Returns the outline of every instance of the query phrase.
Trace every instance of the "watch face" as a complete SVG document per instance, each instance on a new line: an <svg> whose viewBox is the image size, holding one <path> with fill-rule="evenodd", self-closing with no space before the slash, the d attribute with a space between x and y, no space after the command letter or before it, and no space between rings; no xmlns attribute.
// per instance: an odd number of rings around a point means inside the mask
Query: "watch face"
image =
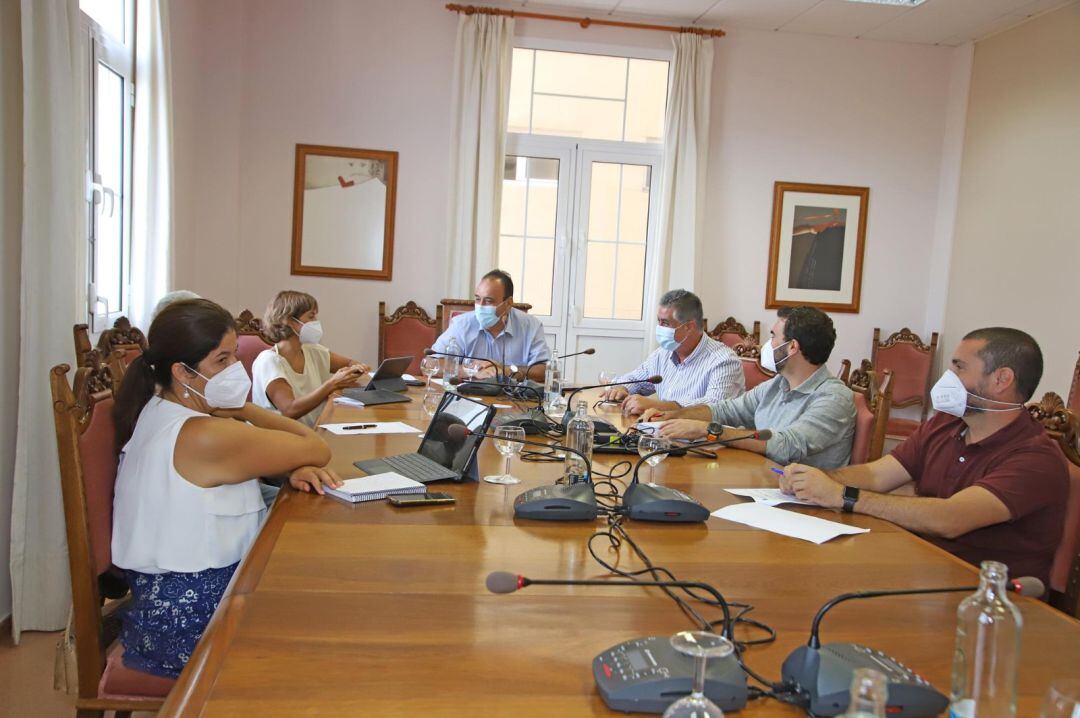
<svg viewBox="0 0 1080 718"><path fill-rule="evenodd" d="M843 495L845 500L854 501L858 499L859 495L859 489L856 487L846 486Z"/></svg>

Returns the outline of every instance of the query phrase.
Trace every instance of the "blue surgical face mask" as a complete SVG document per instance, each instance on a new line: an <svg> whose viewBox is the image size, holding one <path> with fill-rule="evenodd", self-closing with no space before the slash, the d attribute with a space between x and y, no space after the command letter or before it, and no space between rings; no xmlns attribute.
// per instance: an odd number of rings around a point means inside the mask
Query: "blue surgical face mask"
<svg viewBox="0 0 1080 718"><path fill-rule="evenodd" d="M498 323L499 319L496 308L499 305L487 305L476 303L474 314L481 329L486 330Z"/></svg>
<svg viewBox="0 0 1080 718"><path fill-rule="evenodd" d="M661 348L667 351L673 351L677 349L682 342L675 341L675 333L682 325L678 327L667 327L656 324L655 331L656 341Z"/></svg>

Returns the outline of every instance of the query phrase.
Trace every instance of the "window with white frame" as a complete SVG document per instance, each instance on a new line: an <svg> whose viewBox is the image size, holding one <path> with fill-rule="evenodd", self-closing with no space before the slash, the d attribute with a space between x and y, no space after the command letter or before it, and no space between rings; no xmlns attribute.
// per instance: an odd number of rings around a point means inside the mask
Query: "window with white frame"
<svg viewBox="0 0 1080 718"><path fill-rule="evenodd" d="M92 332L100 332L129 310L131 235L131 190L135 57L135 0L80 0L84 30L87 34L89 58L86 75L87 121L87 287L88 319Z"/></svg>
<svg viewBox="0 0 1080 718"><path fill-rule="evenodd" d="M519 47L513 53L498 255L498 264L515 278L517 300L529 303L545 325L549 340L559 347L573 347L581 336L595 331L642 334L648 322L645 285L653 261L652 250L670 62L660 58L619 56Z"/></svg>

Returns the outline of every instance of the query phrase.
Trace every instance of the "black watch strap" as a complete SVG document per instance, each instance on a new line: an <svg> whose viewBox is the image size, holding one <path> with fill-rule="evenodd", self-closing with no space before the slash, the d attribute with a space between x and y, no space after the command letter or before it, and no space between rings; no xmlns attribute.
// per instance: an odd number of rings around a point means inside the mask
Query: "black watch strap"
<svg viewBox="0 0 1080 718"><path fill-rule="evenodd" d="M844 486L842 511L846 513L853 513L855 505L859 499L860 493L860 488L849 486Z"/></svg>

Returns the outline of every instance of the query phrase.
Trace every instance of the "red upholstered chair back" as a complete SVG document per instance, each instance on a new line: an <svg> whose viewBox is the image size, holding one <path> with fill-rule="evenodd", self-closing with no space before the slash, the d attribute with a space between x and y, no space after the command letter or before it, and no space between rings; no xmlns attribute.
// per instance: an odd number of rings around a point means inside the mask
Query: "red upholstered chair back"
<svg viewBox="0 0 1080 718"><path fill-rule="evenodd" d="M387 317L385 302L379 302L379 349L378 358L380 363L390 357L413 356L412 360L407 371L415 376L420 376L420 365L424 350L432 346L438 336L442 320L443 305L437 306L435 318L431 318L424 309L411 300Z"/></svg>
<svg viewBox="0 0 1080 718"><path fill-rule="evenodd" d="M893 406L900 407L922 405L922 418L925 419L929 406L929 390L931 386L931 373L939 334L933 333L929 345L925 344L918 336L905 327L887 338L884 342L880 342L880 329L874 329L871 363L877 371L891 370L894 376L893 397Z"/></svg>
<svg viewBox="0 0 1080 718"><path fill-rule="evenodd" d="M442 319L439 329L440 333L445 331L452 319L461 314L473 311L474 307L474 299L459 299L443 298L440 303L442 314ZM514 302L513 307L527 313L532 308L532 304Z"/></svg>
<svg viewBox="0 0 1080 718"><path fill-rule="evenodd" d="M744 374L745 386L747 392L756 386L774 377L775 373L769 372L760 365L760 347L755 344L737 344L733 349L740 358Z"/></svg>
<svg viewBox="0 0 1080 718"><path fill-rule="evenodd" d="M860 368L851 372L847 384L852 391L856 409L856 420L851 459L850 464L868 463L882 457L888 421L891 408L893 373L889 370L882 371L880 383L877 373L868 360L863 360Z"/></svg>
<svg viewBox="0 0 1080 718"><path fill-rule="evenodd" d="M749 344L760 345L760 321L754 321L752 333L747 331L744 325L731 316L711 329L707 329L707 319L705 323L707 333L714 339L723 343L732 348L740 344Z"/></svg>
<svg viewBox="0 0 1080 718"><path fill-rule="evenodd" d="M119 356L122 363L126 368L138 356L148 348L147 340L143 332L136 327L132 326L127 317L119 317L114 323L112 328L102 332L98 342L98 350L106 357L118 350L123 353Z"/></svg>
<svg viewBox="0 0 1080 718"><path fill-rule="evenodd" d="M238 338L237 355L249 376L252 377L252 367L255 359L261 352L271 348L273 342L262 333L262 321L246 308L235 319ZM248 398L249 402L252 396L250 391Z"/></svg>

